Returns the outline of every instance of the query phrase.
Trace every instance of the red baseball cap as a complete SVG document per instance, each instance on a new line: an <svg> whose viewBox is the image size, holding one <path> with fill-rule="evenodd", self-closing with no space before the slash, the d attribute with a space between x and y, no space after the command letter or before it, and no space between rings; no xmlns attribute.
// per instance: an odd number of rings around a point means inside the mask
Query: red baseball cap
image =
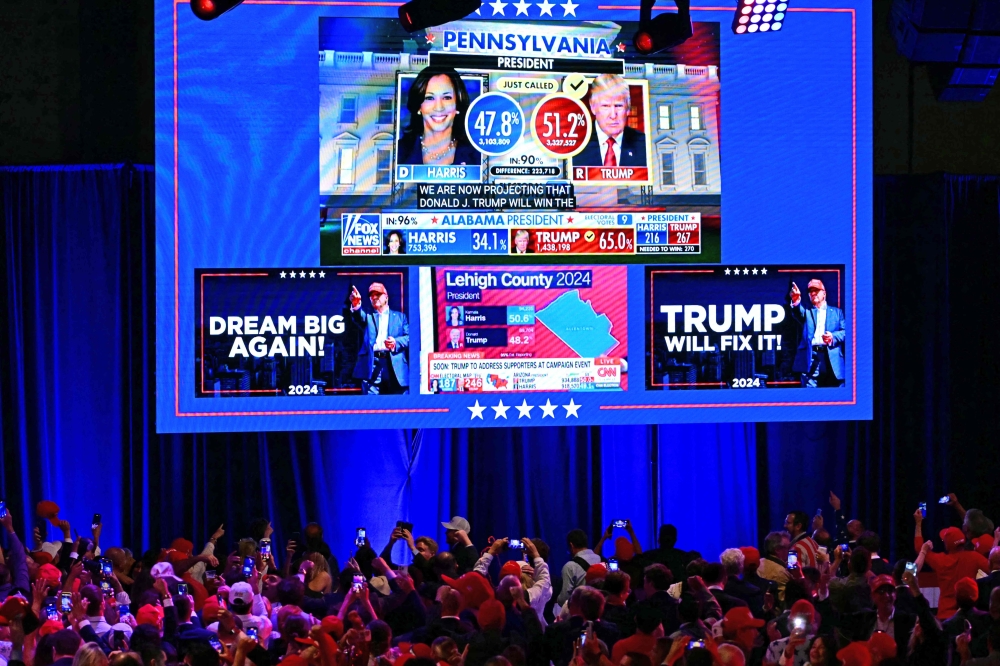
<svg viewBox="0 0 1000 666"><path fill-rule="evenodd" d="M811 624L815 622L815 609L812 603L804 599L800 599L793 604L790 610L790 616L801 615L806 617L808 622Z"/></svg>
<svg viewBox="0 0 1000 666"><path fill-rule="evenodd" d="M51 564L42 564L38 571L38 577L46 580L50 586L57 586L61 583L62 574L60 570L55 566Z"/></svg>
<svg viewBox="0 0 1000 666"><path fill-rule="evenodd" d="M36 508L36 516L47 519L53 526L58 526L59 518L58 520L59 507L56 503L49 500L42 500L37 503Z"/></svg>
<svg viewBox="0 0 1000 666"><path fill-rule="evenodd" d="M759 628L765 625L765 621L760 619L754 618L748 607L733 607L725 615L723 619L723 627L726 633L734 633L745 628Z"/></svg>
<svg viewBox="0 0 1000 666"><path fill-rule="evenodd" d="M466 608L478 609L483 602L494 597L494 591L488 580L480 574L475 572L468 572L456 579L446 576L441 577L443 582L461 593Z"/></svg>
<svg viewBox="0 0 1000 666"><path fill-rule="evenodd" d="M505 609L502 603L494 599L490 599L483 602L479 609L477 618L480 625L483 629L503 629L505 622Z"/></svg>
<svg viewBox="0 0 1000 666"><path fill-rule="evenodd" d="M434 653L432 647L424 643L417 643L412 645L411 646L411 650L414 656L424 658L433 658Z"/></svg>
<svg viewBox="0 0 1000 666"><path fill-rule="evenodd" d="M39 637L43 637L62 630L65 628L62 622L55 620L46 620L38 630Z"/></svg>
<svg viewBox="0 0 1000 666"><path fill-rule="evenodd" d="M874 592L880 588L885 586L889 586L895 589L896 585L895 581L891 576L884 574L871 578L870 585L871 591Z"/></svg>
<svg viewBox="0 0 1000 666"><path fill-rule="evenodd" d="M585 580L588 584L599 580L603 580L607 575L608 571L606 566L602 563L598 563L590 566L585 573Z"/></svg>
<svg viewBox="0 0 1000 666"><path fill-rule="evenodd" d="M160 627L164 616L164 612L162 607L148 604L139 609L135 616L137 625L148 624Z"/></svg>
<svg viewBox="0 0 1000 666"><path fill-rule="evenodd" d="M207 623L209 623L218 619L219 613L222 608L219 604L216 596L211 596L206 599L201 611L203 620Z"/></svg>
<svg viewBox="0 0 1000 666"><path fill-rule="evenodd" d="M194 549L194 544L189 540L182 537L178 537L171 542L170 549L179 551L190 556Z"/></svg>
<svg viewBox="0 0 1000 666"><path fill-rule="evenodd" d="M979 592L977 584L975 580L969 577L964 577L955 583L954 588L956 600L961 601L976 602L979 596Z"/></svg>
<svg viewBox="0 0 1000 666"><path fill-rule="evenodd" d="M880 660L895 658L897 655L897 645L895 639L884 632L880 631L875 631L866 643L870 653L874 656L878 655Z"/></svg>
<svg viewBox="0 0 1000 666"><path fill-rule="evenodd" d="M939 535L946 547L949 551L962 544L966 541L964 533L959 528L953 527L949 527L940 531Z"/></svg>
<svg viewBox="0 0 1000 666"><path fill-rule="evenodd" d="M634 546L632 544L625 536L620 536L615 539L615 555L618 560L623 561L628 561L632 560L635 554Z"/></svg>
<svg viewBox="0 0 1000 666"><path fill-rule="evenodd" d="M325 616L321 622L321 627L322 631L331 635L338 640L344 635L344 625L342 620L336 616Z"/></svg>
<svg viewBox="0 0 1000 666"><path fill-rule="evenodd" d="M836 656L841 662L843 666L872 666L872 660L871 655L866 642L854 642L837 652Z"/></svg>
<svg viewBox="0 0 1000 666"><path fill-rule="evenodd" d="M743 554L745 559L744 566L759 565L761 558L758 549L754 547L740 547L739 549Z"/></svg>
<svg viewBox="0 0 1000 666"><path fill-rule="evenodd" d="M517 577L520 577L521 569L519 562L512 560L507 562L501 567L500 572L501 578L510 575Z"/></svg>
<svg viewBox="0 0 1000 666"><path fill-rule="evenodd" d="M988 557L990 552L995 544L994 537L988 534L984 534L973 539L975 550L985 557Z"/></svg>

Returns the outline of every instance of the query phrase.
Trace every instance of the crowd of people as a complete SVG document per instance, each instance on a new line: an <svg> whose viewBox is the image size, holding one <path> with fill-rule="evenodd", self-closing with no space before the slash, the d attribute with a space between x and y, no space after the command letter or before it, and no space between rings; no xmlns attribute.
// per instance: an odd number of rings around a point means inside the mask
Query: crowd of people
<svg viewBox="0 0 1000 666"><path fill-rule="evenodd" d="M663 524L656 549L643 550L629 520L615 520L592 546L585 531L575 528L564 537L568 557L558 573L549 570L550 545L538 537L500 538L477 546L469 521L458 515L443 523L447 549L401 520L379 554L360 533L351 557L341 566L324 540L321 526L312 522L280 548L271 542L272 527L265 518L254 522L228 555L218 550L227 530L221 525L199 550L187 537L136 556L121 546L103 547L98 515L88 536L76 536L53 502L39 502L35 512L56 527L63 539L46 542L37 526L29 539L4 509L1 520L5 545L0 571L0 666L277 666L603 666L878 666L977 666L1000 663L1000 550L992 522L979 510L965 510L953 495L948 499L962 525L941 530L939 546L922 536L923 511L916 511L913 556L891 564L881 557L879 536L843 514L839 498L830 493L834 524L796 510L757 546L730 547L714 558L677 547L677 529ZM937 575L936 611L917 580L922 568ZM402 553L410 564L397 566L392 555Z"/></svg>

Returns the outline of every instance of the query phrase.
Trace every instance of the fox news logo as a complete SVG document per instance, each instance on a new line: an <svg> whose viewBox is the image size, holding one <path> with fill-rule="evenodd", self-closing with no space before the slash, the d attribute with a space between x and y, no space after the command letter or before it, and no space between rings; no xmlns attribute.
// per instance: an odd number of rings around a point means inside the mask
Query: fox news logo
<svg viewBox="0 0 1000 666"><path fill-rule="evenodd" d="M346 248L381 248L380 229L380 214L342 214L343 231L342 236L342 245Z"/></svg>

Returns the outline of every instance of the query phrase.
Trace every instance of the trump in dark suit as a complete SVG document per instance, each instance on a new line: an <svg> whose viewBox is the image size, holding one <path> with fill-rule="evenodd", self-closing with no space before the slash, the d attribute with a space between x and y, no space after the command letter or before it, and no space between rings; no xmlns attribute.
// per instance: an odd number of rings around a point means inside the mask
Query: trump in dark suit
<svg viewBox="0 0 1000 666"><path fill-rule="evenodd" d="M383 284L376 282L369 286L369 297L373 312L364 311L361 304L361 294L352 285L350 322L363 334L363 340L354 369L354 377L361 380L364 392L370 394L408 394L409 376L408 356L409 338L408 319L404 313L389 310L387 293Z"/></svg>
<svg viewBox="0 0 1000 666"><path fill-rule="evenodd" d="M626 125L632 103L628 84L620 75L603 74L596 77L592 85L589 105L594 118L594 127L589 141L584 149L573 161L574 166L614 167L623 166L647 167L646 135Z"/></svg>
<svg viewBox="0 0 1000 666"><path fill-rule="evenodd" d="M793 363L792 371L801 373L803 387L841 387L845 385L845 358L846 320L843 310L827 303L825 286L821 280L813 279L808 283L809 305L803 303L800 290L793 281L790 296L791 316L803 326L801 339Z"/></svg>

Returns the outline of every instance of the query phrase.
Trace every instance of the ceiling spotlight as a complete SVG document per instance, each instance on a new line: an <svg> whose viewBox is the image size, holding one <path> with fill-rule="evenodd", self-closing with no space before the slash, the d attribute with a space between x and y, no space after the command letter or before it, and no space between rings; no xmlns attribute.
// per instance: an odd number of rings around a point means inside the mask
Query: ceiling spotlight
<svg viewBox="0 0 1000 666"><path fill-rule="evenodd" d="M206 21L212 20L231 10L243 2L243 0L191 0L190 3L193 13L199 18Z"/></svg>
<svg viewBox="0 0 1000 666"><path fill-rule="evenodd" d="M788 3L782 0L738 0L732 27L735 34L740 34L777 31L781 29ZM747 14L752 16L752 23L747 25Z"/></svg>
<svg viewBox="0 0 1000 666"><path fill-rule="evenodd" d="M398 14L400 23L407 32L414 32L464 18L479 9L481 5L481 0L412 0L399 7Z"/></svg>
<svg viewBox="0 0 1000 666"><path fill-rule="evenodd" d="M659 52L676 46L684 42L693 35L693 27L690 15L690 0L674 0L679 10L675 13L661 13L656 18L652 18L652 9L656 0L641 0L640 13L640 26L633 39L634 46L639 53L646 55Z"/></svg>

